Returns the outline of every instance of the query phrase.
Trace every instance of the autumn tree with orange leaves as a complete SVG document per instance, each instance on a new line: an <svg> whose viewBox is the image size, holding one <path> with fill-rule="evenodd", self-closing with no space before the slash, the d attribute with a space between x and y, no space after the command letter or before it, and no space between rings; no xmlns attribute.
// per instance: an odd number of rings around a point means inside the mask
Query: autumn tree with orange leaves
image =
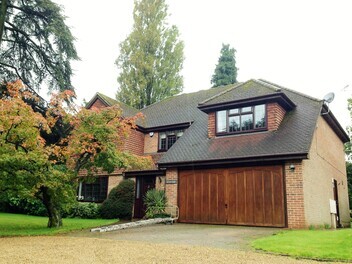
<svg viewBox="0 0 352 264"><path fill-rule="evenodd" d="M72 103L68 104L73 94L70 90L52 97L52 99L47 105L25 88L21 82L17 82L0 85L0 192L26 197L31 196L41 200L46 208L49 216L48 227L57 227L62 226L61 212L67 206L74 201L78 172L82 169L86 169L89 174L93 174L98 167L112 173L115 167L139 169L152 167L152 160L147 157L140 157L122 151L122 145L132 129L136 128L135 121L142 116L138 114L130 118L122 118L121 108L115 106L97 110L80 109Z"/></svg>

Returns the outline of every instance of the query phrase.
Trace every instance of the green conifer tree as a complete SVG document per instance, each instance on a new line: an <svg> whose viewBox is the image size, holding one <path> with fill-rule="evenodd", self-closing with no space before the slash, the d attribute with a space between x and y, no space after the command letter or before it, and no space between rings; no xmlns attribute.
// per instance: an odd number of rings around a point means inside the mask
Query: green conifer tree
<svg viewBox="0 0 352 264"><path fill-rule="evenodd" d="M224 45L226 44L222 44L222 50L221 48L220 56L213 75L211 80L211 84L215 87L225 85L232 84L237 82L237 71L235 55L236 50L234 48L230 48L230 44Z"/></svg>

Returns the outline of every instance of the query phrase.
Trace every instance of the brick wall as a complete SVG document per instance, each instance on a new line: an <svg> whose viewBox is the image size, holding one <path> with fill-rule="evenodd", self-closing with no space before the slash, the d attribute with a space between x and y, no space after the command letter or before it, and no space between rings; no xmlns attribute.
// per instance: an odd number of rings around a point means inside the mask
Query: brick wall
<svg viewBox="0 0 352 264"><path fill-rule="evenodd" d="M319 117L309 153L309 159L303 161L303 182L305 201L305 208L306 220L308 225L316 225L331 224L331 217L329 200L334 198L332 180L336 178L338 185L339 205L341 222L345 227L350 225L347 179L346 173L344 147L342 142L322 117Z"/></svg>
<svg viewBox="0 0 352 264"><path fill-rule="evenodd" d="M98 98L97 98L94 103L93 103L89 109L95 109L99 108L98 109L106 107L106 105Z"/></svg>
<svg viewBox="0 0 352 264"><path fill-rule="evenodd" d="M178 170L175 168L171 168L173 169L167 169L166 174L166 181L171 180L176 180L176 184L165 184L165 190L168 201L168 203L171 207L172 205L177 206L178 204L177 200L178 184Z"/></svg>
<svg viewBox="0 0 352 264"><path fill-rule="evenodd" d="M165 192L165 184L166 176L157 176L156 178L155 189L160 190L164 190Z"/></svg>
<svg viewBox="0 0 352 264"><path fill-rule="evenodd" d="M267 112L268 130L271 131L276 130L278 129L280 124L283 119L286 112L278 103L270 103L268 104L267 105Z"/></svg>
<svg viewBox="0 0 352 264"><path fill-rule="evenodd" d="M140 155L140 156L144 154L144 135L143 133L136 130L132 129L128 137L125 141L123 149L124 150L136 155Z"/></svg>
<svg viewBox="0 0 352 264"><path fill-rule="evenodd" d="M216 113L214 111L213 113L209 113L208 116L208 138L214 138L216 133L215 116Z"/></svg>
<svg viewBox="0 0 352 264"><path fill-rule="evenodd" d="M157 153L158 151L158 133L156 132L153 133L155 134L151 137L150 138L149 133L145 134L144 137L144 153L147 154Z"/></svg>
<svg viewBox="0 0 352 264"><path fill-rule="evenodd" d="M117 186L123 179L123 178L122 174L118 175L109 176L108 181L108 194L110 193L111 189Z"/></svg>
<svg viewBox="0 0 352 264"><path fill-rule="evenodd" d="M305 228L306 226L304 204L303 177L302 170L302 161L289 161L285 163L285 175L286 193L287 215L288 228ZM290 167L291 164L295 166L295 170L291 172Z"/></svg>

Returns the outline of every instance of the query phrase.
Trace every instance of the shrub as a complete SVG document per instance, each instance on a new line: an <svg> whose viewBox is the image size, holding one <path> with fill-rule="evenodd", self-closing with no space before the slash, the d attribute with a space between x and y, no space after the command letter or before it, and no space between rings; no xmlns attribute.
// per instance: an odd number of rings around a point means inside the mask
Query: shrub
<svg viewBox="0 0 352 264"><path fill-rule="evenodd" d="M103 202L100 208L100 213L102 218L111 219L115 218L126 219L132 219L132 211L134 200L134 181L130 180L124 180L117 186L112 189L109 194L107 199Z"/></svg>
<svg viewBox="0 0 352 264"><path fill-rule="evenodd" d="M165 212L165 208L167 204L167 199L165 193L166 192L162 190L150 189L152 190L148 190L144 198L144 203L146 206L146 216L147 218L168 217L168 216Z"/></svg>
<svg viewBox="0 0 352 264"><path fill-rule="evenodd" d="M91 219L95 219L100 218L100 205L96 203L79 203L77 202L76 204L72 206L72 207L67 214L68 217L75 218Z"/></svg>
<svg viewBox="0 0 352 264"><path fill-rule="evenodd" d="M41 201L37 199L28 197L28 198L11 197L7 199L7 211L11 213L15 213L26 214L37 216L47 216L47 211L45 207Z"/></svg>

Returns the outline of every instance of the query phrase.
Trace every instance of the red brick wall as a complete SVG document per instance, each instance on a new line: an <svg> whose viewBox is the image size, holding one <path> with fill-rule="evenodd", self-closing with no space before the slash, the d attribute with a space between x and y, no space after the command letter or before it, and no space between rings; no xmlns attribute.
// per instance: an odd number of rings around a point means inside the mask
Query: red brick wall
<svg viewBox="0 0 352 264"><path fill-rule="evenodd" d="M214 138L215 136L216 131L215 118L215 114L216 114L214 111L213 113L209 113L208 116L208 138Z"/></svg>
<svg viewBox="0 0 352 264"><path fill-rule="evenodd" d="M305 228L306 226L305 216L304 201L303 179L302 166L302 161L290 161L285 163L285 172L286 194L287 212L288 228ZM291 164L295 166L295 170L291 172L290 168L289 168Z"/></svg>
<svg viewBox="0 0 352 264"><path fill-rule="evenodd" d="M112 189L113 188L117 186L123 179L123 178L122 174L119 175L109 176L108 181L108 195Z"/></svg>
<svg viewBox="0 0 352 264"><path fill-rule="evenodd" d="M286 112L278 103L271 103L267 105L267 111L268 129L270 131L277 130L280 124L283 119Z"/></svg>
<svg viewBox="0 0 352 264"><path fill-rule="evenodd" d="M125 141L123 149L124 150L136 155L140 155L140 156L144 154L144 135L143 133L133 129L130 133L128 137Z"/></svg>
<svg viewBox="0 0 352 264"><path fill-rule="evenodd" d="M92 105L91 105L89 109L95 109L99 108L98 109L106 107L106 105L98 98L97 98Z"/></svg>
<svg viewBox="0 0 352 264"><path fill-rule="evenodd" d="M165 184L165 192L168 200L168 204L171 206L172 205L177 206L178 204L177 200L178 184L178 170L175 168L171 168L173 169L167 169L166 174L166 182L169 180L176 180L176 184Z"/></svg>
<svg viewBox="0 0 352 264"><path fill-rule="evenodd" d="M144 153L147 154L157 153L158 151L158 132L154 132L154 134L151 138L148 132L146 135L145 133L144 138Z"/></svg>

